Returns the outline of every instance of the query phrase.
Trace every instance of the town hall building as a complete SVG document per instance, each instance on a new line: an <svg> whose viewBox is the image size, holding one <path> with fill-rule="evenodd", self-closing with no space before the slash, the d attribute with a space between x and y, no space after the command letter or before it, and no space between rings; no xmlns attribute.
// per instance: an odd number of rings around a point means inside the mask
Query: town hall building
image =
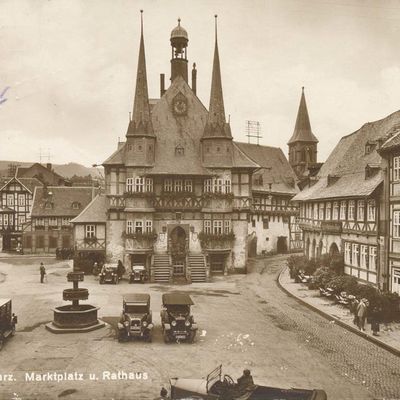
<svg viewBox="0 0 400 400"><path fill-rule="evenodd" d="M273 226L279 226L278 234L287 238L280 241L282 249L290 252L292 241L289 233L294 232L296 208L288 202L297 192L295 174L280 149L237 143L233 140L230 125L225 113L216 25L210 99L208 111L196 95L197 73L195 63L191 72L191 85L189 81L187 50L189 40L187 31L179 24L171 31L171 85L166 89L164 73L160 78L160 99L149 99L142 23L133 111L129 121L125 142L119 142L116 151L103 163L106 183L105 195L95 199L82 214L72 221L75 227L75 243L80 253L104 252L108 262L122 261L126 267L144 265L154 281L165 282L182 277L189 281L206 281L210 275L245 271L248 254L249 236ZM264 233L255 252L260 253L272 249L272 244L277 245L277 238ZM258 188L258 210L254 212L253 197ZM275 162L282 164L278 173L269 171ZM302 244L301 231L297 230L297 243ZM101 211L101 218L91 208ZM271 159L259 162L265 155ZM252 225L261 224L259 228L252 229ZM96 230L100 232L98 244Z"/></svg>

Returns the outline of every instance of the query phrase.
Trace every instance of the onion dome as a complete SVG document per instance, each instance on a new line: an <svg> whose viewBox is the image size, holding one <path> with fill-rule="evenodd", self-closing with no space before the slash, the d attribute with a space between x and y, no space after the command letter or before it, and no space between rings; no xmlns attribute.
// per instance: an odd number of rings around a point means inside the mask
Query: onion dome
<svg viewBox="0 0 400 400"><path fill-rule="evenodd" d="M178 25L171 31L171 42L175 39L185 39L187 42L188 40L188 34L187 32L180 24L181 19L179 17L178 21Z"/></svg>

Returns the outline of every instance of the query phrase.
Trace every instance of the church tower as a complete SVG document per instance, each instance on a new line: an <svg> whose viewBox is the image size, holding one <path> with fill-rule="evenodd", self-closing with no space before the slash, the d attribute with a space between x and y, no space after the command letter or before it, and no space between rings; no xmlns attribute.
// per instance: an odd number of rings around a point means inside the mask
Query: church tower
<svg viewBox="0 0 400 400"><path fill-rule="evenodd" d="M125 166L151 166L154 164L155 142L156 138L154 134L151 117L148 93L145 54L143 32L143 12L141 9L141 33L137 72L135 96L133 110L126 135L125 154Z"/></svg>
<svg viewBox="0 0 400 400"><path fill-rule="evenodd" d="M298 177L300 178L304 176L309 166L317 162L317 148L318 140L312 132L307 108L304 91L304 87L302 87L302 92L295 126L293 134L288 143L289 151L289 162Z"/></svg>
<svg viewBox="0 0 400 400"><path fill-rule="evenodd" d="M189 41L187 32L180 24L180 17L178 20L178 25L172 30L170 40L172 50L171 61L171 83L179 75L183 77L186 82L188 82L188 66L187 51L188 41Z"/></svg>
<svg viewBox="0 0 400 400"><path fill-rule="evenodd" d="M226 122L223 97L222 85L217 36L217 16L215 16L215 44L213 65L211 91L210 98L209 112L202 139L202 160L205 166L216 167L228 167L232 166L232 137L230 125Z"/></svg>

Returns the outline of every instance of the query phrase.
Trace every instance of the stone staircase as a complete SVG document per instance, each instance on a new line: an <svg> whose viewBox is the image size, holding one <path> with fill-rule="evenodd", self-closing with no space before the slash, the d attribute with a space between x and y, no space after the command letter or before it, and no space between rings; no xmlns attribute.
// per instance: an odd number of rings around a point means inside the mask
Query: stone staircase
<svg viewBox="0 0 400 400"><path fill-rule="evenodd" d="M170 281L171 271L170 259L168 254L154 254L154 262L153 266L154 274L154 282L167 283L171 282Z"/></svg>
<svg viewBox="0 0 400 400"><path fill-rule="evenodd" d="M189 254L188 258L189 266L190 266L191 280L193 282L206 282L207 280L207 276L206 267L203 254Z"/></svg>

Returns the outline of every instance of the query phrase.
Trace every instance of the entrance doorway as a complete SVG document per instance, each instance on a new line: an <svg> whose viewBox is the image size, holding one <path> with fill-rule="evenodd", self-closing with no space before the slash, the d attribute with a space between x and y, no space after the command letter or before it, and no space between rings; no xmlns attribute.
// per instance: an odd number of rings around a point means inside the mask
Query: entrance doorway
<svg viewBox="0 0 400 400"><path fill-rule="evenodd" d="M175 276L184 276L185 274L186 257L187 249L187 236L185 231L182 227L178 226L171 231L170 236L170 253L172 258L173 274Z"/></svg>
<svg viewBox="0 0 400 400"><path fill-rule="evenodd" d="M335 244L337 243L332 243L329 250L329 254L331 257L339 254L339 250L337 245Z"/></svg>
<svg viewBox="0 0 400 400"><path fill-rule="evenodd" d="M257 236L255 236L249 240L248 253L248 257L256 257L257 253Z"/></svg>
<svg viewBox="0 0 400 400"><path fill-rule="evenodd" d="M280 254L284 254L288 252L287 237L285 236L279 236L277 242L277 253Z"/></svg>
<svg viewBox="0 0 400 400"><path fill-rule="evenodd" d="M210 268L210 272L213 274L224 274L226 254L210 254L209 256Z"/></svg>

